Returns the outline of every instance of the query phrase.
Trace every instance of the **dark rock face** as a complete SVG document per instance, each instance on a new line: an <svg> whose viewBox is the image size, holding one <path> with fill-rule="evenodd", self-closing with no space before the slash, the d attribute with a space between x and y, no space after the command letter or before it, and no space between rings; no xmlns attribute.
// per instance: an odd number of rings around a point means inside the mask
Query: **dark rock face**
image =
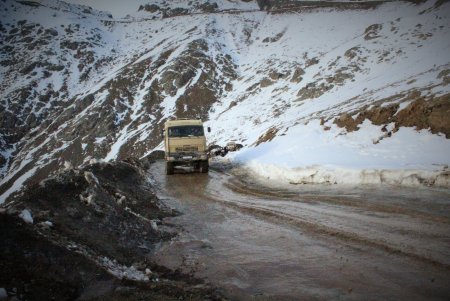
<svg viewBox="0 0 450 301"><path fill-rule="evenodd" d="M213 2L212 3L208 2L202 3L204 4L199 5L199 9L206 13L210 13L215 12L218 8L218 7L217 3Z"/></svg>
<svg viewBox="0 0 450 301"><path fill-rule="evenodd" d="M145 5L141 5L138 10L141 11L146 11L152 13L156 12L160 10L160 7L158 5L154 4L147 4Z"/></svg>
<svg viewBox="0 0 450 301"><path fill-rule="evenodd" d="M260 8L260 10L268 10L270 9L272 5L272 1L270 0L257 0L258 5Z"/></svg>

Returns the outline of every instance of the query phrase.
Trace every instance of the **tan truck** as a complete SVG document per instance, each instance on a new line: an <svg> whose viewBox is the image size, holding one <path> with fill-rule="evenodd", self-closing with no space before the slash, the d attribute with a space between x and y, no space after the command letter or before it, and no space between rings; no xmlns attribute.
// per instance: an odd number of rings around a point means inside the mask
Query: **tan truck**
<svg viewBox="0 0 450 301"><path fill-rule="evenodd" d="M173 174L176 166L190 166L202 173L207 173L209 169L208 154L206 144L206 140L202 120L183 119L169 120L165 123L164 132L165 148L166 174L170 175ZM208 126L208 132L210 132L210 128Z"/></svg>

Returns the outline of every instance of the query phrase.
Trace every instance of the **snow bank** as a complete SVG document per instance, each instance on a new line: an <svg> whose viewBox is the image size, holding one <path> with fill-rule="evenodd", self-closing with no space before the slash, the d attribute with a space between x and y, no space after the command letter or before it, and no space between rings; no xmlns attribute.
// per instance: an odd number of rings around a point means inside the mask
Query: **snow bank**
<svg viewBox="0 0 450 301"><path fill-rule="evenodd" d="M450 187L450 172L441 170L431 171L421 170L367 169L349 169L337 167L313 166L297 168L287 168L269 164L265 164L254 161L250 161L245 167L253 174L266 180L282 183L299 184L387 184L392 185L415 186L423 185L427 186Z"/></svg>
<svg viewBox="0 0 450 301"><path fill-rule="evenodd" d="M291 129L283 136L276 137L271 141L265 142L253 148L247 148L231 155L231 160L239 163L254 174L268 180L299 184L369 184L420 185L450 187L450 171L448 167L450 163L450 141L443 136L431 135L427 130L417 131L412 128L402 128L390 137L378 141L377 138L383 134L380 127L373 125L368 121L364 122L359 131L348 133L336 126L332 127L328 131L324 131L318 120L305 125L299 125Z"/></svg>

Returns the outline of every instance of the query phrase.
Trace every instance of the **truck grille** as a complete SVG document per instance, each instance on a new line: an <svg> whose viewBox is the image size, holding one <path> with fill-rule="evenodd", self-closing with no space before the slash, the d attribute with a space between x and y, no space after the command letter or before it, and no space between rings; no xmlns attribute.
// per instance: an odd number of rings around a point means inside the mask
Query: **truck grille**
<svg viewBox="0 0 450 301"><path fill-rule="evenodd" d="M194 152L198 151L198 147L197 146L193 146L185 145L187 146L177 147L176 148L176 152Z"/></svg>

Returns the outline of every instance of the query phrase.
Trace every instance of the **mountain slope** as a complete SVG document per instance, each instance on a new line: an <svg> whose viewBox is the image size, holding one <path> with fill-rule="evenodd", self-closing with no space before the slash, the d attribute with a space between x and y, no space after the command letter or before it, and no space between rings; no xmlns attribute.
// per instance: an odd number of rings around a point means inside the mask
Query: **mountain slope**
<svg viewBox="0 0 450 301"><path fill-rule="evenodd" d="M68 161L75 166L93 159L112 160L132 156L143 157L161 143L160 131L165 120L172 117L203 118L214 130L209 142L222 144L232 139L242 141L245 146L234 158L245 163L252 161L254 169L261 173L274 172L265 163L288 168L314 165L361 169L370 168L418 169L444 171L448 162L450 126L447 116L449 109L449 4L436 1L414 4L404 2L334 3L326 6L315 3L272 1L270 11L261 11L256 2L222 0L209 3L176 1L170 2L156 1L124 19L117 19L84 6L71 5L57 1L18 1L6 0L1 2L1 106L0 165L3 176L0 191L2 201L26 184L39 181L52 171L60 168Z"/></svg>

